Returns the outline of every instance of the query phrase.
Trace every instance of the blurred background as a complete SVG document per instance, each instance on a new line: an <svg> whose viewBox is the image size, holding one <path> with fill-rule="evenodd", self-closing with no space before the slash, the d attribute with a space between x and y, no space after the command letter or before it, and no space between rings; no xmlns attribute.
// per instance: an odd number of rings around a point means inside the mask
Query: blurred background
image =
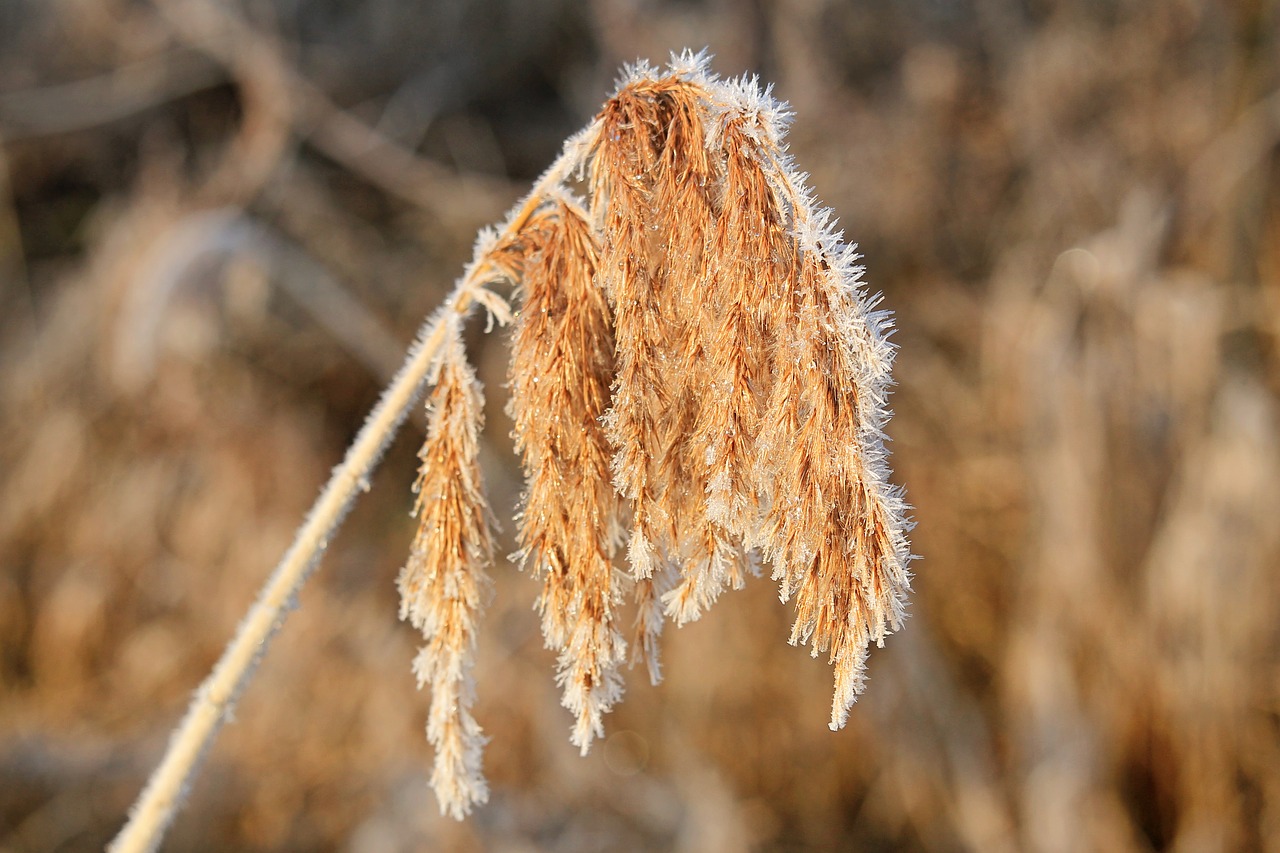
<svg viewBox="0 0 1280 853"><path fill-rule="evenodd" d="M395 578L411 540L410 491L424 419L411 421L338 537L210 755L166 850L652 850L1280 851L1280 13L1274 0L755 0L343 2L336 0L0 0L0 850L97 851L117 829L175 723L413 336L467 260L476 228L499 218L607 97L622 63L707 46L721 75L757 72L796 108L791 150L866 257L869 281L898 316L893 466L915 509L916 588L908 627L871 655L869 688L842 733L827 731L830 668L785 643L791 617L766 579L727 596L703 621L665 635L666 682L653 688L639 670L591 756L578 758L531 605L537 584L500 560L476 669L492 801L462 825L440 818L427 782L426 702L408 669L419 637L397 618ZM508 519L519 490L505 412L506 336L476 330L471 352L489 392L485 468L498 516Z"/></svg>

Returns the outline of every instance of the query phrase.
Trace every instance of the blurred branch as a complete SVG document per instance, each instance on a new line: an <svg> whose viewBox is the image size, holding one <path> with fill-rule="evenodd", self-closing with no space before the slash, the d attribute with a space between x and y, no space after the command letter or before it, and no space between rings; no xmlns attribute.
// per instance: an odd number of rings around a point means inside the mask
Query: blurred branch
<svg viewBox="0 0 1280 853"><path fill-rule="evenodd" d="M105 74L73 82L16 91L0 94L0 137L7 141L71 132L122 120L159 105L223 83L228 78L224 70L197 51L179 48L122 66Z"/></svg>
<svg viewBox="0 0 1280 853"><path fill-rule="evenodd" d="M479 58L467 55L447 57L407 79L387 97L376 125L377 132L390 139L414 145L424 138L429 127L447 106L453 106L473 90Z"/></svg>
<svg viewBox="0 0 1280 853"><path fill-rule="evenodd" d="M1247 108L1233 124L1215 138L1192 163L1188 171L1187 207L1194 227L1202 227L1221 211L1236 186L1263 161L1280 139L1280 90L1276 90Z"/></svg>
<svg viewBox="0 0 1280 853"><path fill-rule="evenodd" d="M0 295L12 286L15 291L20 291L24 309L29 316L34 317L34 301L31 294L18 219L14 206L10 174L9 159L3 145L0 143Z"/></svg>
<svg viewBox="0 0 1280 853"><path fill-rule="evenodd" d="M383 382L394 376L404 348L389 329L348 291L320 262L232 207L191 214L175 225L139 276L117 330L115 350L118 377L134 388L154 370L156 342L163 314L177 288L192 280L191 268L205 256L253 255L276 271L271 280Z"/></svg>
<svg viewBox="0 0 1280 853"><path fill-rule="evenodd" d="M388 194L426 210L441 218L455 218L461 199L484 209L484 216L509 204L516 191L506 180L476 175L462 176L422 158L378 132L374 128L337 106L329 97L285 61L278 46L225 6L198 0L155 0L157 8L179 36L227 67L241 67L250 54L259 67L281 81L290 111L292 129L323 153Z"/></svg>
<svg viewBox="0 0 1280 853"><path fill-rule="evenodd" d="M978 701L946 665L926 625L917 624L902 634L900 656L903 686L912 696L910 706L923 712L922 728L932 736L941 772L949 777L948 788L954 795L949 805L953 812L952 823L970 849L989 851L1015 851L1018 847L1014 819L991 758L995 754L991 732Z"/></svg>

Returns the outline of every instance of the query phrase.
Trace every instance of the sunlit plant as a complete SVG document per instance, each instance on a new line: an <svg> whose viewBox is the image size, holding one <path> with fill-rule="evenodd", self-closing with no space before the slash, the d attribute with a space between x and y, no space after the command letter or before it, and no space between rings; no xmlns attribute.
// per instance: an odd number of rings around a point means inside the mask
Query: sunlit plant
<svg viewBox="0 0 1280 853"><path fill-rule="evenodd" d="M325 544L424 385L434 382L416 490L419 527L400 578L401 616L422 631L425 643L413 665L420 684L433 692L426 732L436 751L432 782L442 811L460 819L488 796L482 769L483 731L474 717L473 657L493 553L492 520L477 461L483 396L462 344L463 321L480 305L494 327L512 327L511 411L526 483L517 520L518 563L541 584L536 600L547 645L556 651L564 704L572 715L571 740L585 754L623 692L622 665L642 660L652 681L660 680L659 637L666 618L681 624L698 618L722 593L767 568L796 613L790 640L827 655L836 672L829 727L839 729L862 688L868 647L901 626L910 579L907 510L901 490L890 483L884 432L893 357L890 316L863 287L855 247L844 242L829 210L819 207L785 149L787 110L753 79L720 80L708 70L705 56L685 54L660 71L642 63L626 71L615 93L498 229L481 233L471 265L423 332L190 710L114 849L152 849L172 816L180 793Z"/></svg>

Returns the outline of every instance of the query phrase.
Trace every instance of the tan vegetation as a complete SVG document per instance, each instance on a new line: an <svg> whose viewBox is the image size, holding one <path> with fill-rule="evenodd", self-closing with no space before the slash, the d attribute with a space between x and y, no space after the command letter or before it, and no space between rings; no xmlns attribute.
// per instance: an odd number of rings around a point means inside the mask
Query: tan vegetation
<svg viewBox="0 0 1280 853"><path fill-rule="evenodd" d="M476 697L472 673L479 611L490 584L485 570L493 556L491 525L478 463L478 437L482 425L481 390L462 349L459 324L453 321L436 369L435 388L428 403L431 414L427 438L419 454L422 464L415 486L419 524L409 559L400 577L401 615L422 631L426 643L413 663L420 684L432 687L427 733L437 753L431 781L443 810L460 818L474 803L487 799L487 787L481 772L482 730L470 711Z"/></svg>
<svg viewBox="0 0 1280 853"><path fill-rule="evenodd" d="M575 722L531 604L575 624L573 583L554 586L512 518L534 496L507 439L516 323L486 336L478 316L461 335L485 398L474 460L499 523L471 670L490 801L462 823L438 813L430 786L432 695L414 693L409 668L423 640L396 616L417 452L433 415L408 421L275 640L169 831L165 850L1274 850L1280 837L1280 194L1276 191L1276 32L1274 3L0 4L0 848L97 851L117 831L202 673L210 668L417 329L448 296L481 225L495 222L598 109L618 66L707 43L726 74L757 69L796 112L788 145L864 255L896 326L892 479L906 486L918 521L910 620L868 661L869 687L838 734L823 727L832 671L786 644L797 615L750 560L673 593L661 556L684 531L653 515L651 578L635 581L625 500L610 627L627 642L626 695L584 759L565 737ZM760 381L747 361L700 359L716 379L672 385L696 406L649 426L697 440L665 460L726 498L674 510L732 539L770 536L804 547L813 519L784 530L744 497L762 483L792 489L780 453L761 466L711 468L747 449L715 446L727 420L760 440L774 395L734 411L733 383ZM715 356L771 331L707 271L668 339ZM568 252L559 216L600 228L597 172L566 179L523 223L531 260ZM676 228L674 240L739 246L725 252L761 271L758 239L721 216L702 234ZM660 626L688 604L727 600L661 637L663 683L650 687L642 661L655 663ZM539 265L504 261L492 289L533 299ZM742 181L763 214L786 187ZM705 203L669 184L659 215ZM651 164L652 175L719 169L722 162ZM782 576L803 607L805 574ZM701 143L725 151L726 123ZM819 607L798 621L801 632L826 618Z"/></svg>
<svg viewBox="0 0 1280 853"><path fill-rule="evenodd" d="M619 609L628 587L637 601L638 643L656 684L660 603L680 625L699 617L726 586L743 587L753 547L773 566L785 601L795 595L798 615L790 639L829 653L837 673L830 728L840 729L861 687L867 647L901 625L908 582L907 522L900 489L889 485L882 432L892 352L886 338L888 319L859 288L858 254L824 225L831 213L816 210L783 151L783 107L747 79L725 83L708 73L703 57L684 54L664 73L636 65L587 131L571 140L550 176L590 170L590 212L571 199L568 188L544 177L495 240L481 240L475 270L489 263L520 282L522 294L511 363L511 411L527 481L519 518L520 563L544 584L538 601L545 641L558 654L564 706L575 716L571 739L585 756L624 690L620 668L627 656ZM480 415L454 320L443 352L418 487L420 524L411 560L401 577L402 608L429 641L416 663L420 683L433 686L429 736L438 751L433 781L442 809L459 818L489 795L478 770L483 737L469 710L478 586L490 540L475 451ZM630 577L620 575L613 558L628 523ZM675 584L659 597L654 574Z"/></svg>

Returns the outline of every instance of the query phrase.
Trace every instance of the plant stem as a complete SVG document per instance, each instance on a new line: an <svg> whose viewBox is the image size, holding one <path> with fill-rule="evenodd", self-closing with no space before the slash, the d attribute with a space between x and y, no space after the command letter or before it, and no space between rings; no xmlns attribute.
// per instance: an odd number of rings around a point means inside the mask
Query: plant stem
<svg viewBox="0 0 1280 853"><path fill-rule="evenodd" d="M114 853L138 853L155 849L175 812L196 767L265 652L269 640L282 623L299 591L360 489L411 406L419 399L427 374L444 338L442 321L434 321L384 395L321 494L291 546L267 582L214 669L195 694L188 713L174 733L162 762L155 770L131 812L129 821L108 849Z"/></svg>
<svg viewBox="0 0 1280 853"><path fill-rule="evenodd" d="M210 674L195 693L187 714L172 735L164 758L148 780L123 829L108 847L109 853L142 853L156 849L173 818L198 765L266 651L269 642L295 604L297 595L359 492L367 490L368 479L410 408L418 401L446 335L446 326L470 310L478 289L493 275L486 257L477 257L440 311L425 323L417 344L411 348L402 367L386 390L320 495L288 549ZM502 236L516 235L547 195L565 179L584 154L596 124L567 141L564 151L507 221Z"/></svg>

